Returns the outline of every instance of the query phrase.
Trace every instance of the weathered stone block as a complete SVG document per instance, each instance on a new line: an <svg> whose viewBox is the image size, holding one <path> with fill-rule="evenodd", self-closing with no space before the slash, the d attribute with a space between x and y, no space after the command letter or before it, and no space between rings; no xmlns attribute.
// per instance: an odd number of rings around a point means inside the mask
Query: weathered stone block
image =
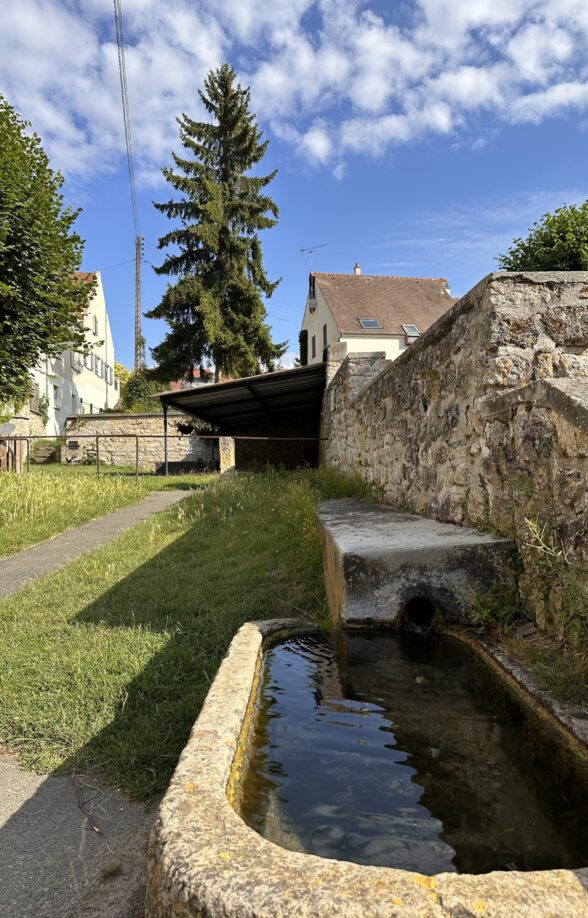
<svg viewBox="0 0 588 918"><path fill-rule="evenodd" d="M485 595L498 580L512 580L510 563L513 555L513 543L477 531L408 514L398 513L387 507L349 499L322 502L318 509L323 542L328 602L332 616L346 624L400 624L406 604L416 597L423 597L431 601L446 621L467 621L467 612L475 595Z"/></svg>

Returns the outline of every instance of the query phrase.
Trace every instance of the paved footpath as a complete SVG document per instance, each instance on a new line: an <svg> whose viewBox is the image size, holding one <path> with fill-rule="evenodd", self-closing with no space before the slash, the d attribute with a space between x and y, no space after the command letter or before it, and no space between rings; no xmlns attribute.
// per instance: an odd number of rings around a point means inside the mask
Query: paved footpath
<svg viewBox="0 0 588 918"><path fill-rule="evenodd" d="M192 492L188 490L169 490L158 492L153 492L141 501L76 527L6 558L0 560L0 598L18 590L27 582L42 576L64 566L71 561L111 541L124 531L157 512L164 510L185 498Z"/></svg>
<svg viewBox="0 0 588 918"><path fill-rule="evenodd" d="M144 913L146 846L155 811L127 801L115 791L99 787L95 781L82 776L66 777L33 775L22 769L13 757L0 753L0 918L140 918ZM125 530L148 517L173 505L191 494L187 489L152 493L140 502L79 526L0 561L0 597L16 591L27 582L59 568L86 553L109 542Z"/></svg>
<svg viewBox="0 0 588 918"><path fill-rule="evenodd" d="M142 805L129 802L113 790L107 790L88 777L39 776L23 771L12 756L0 754L0 914L4 918L141 918L144 914L146 848L155 813L155 805L148 810Z"/></svg>

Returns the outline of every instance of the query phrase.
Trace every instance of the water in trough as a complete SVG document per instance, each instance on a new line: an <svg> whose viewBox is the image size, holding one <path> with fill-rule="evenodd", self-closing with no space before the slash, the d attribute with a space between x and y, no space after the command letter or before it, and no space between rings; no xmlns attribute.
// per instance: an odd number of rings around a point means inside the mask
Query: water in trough
<svg viewBox="0 0 588 918"><path fill-rule="evenodd" d="M269 840L288 848L331 858L418 871L430 875L441 872L484 873L493 870L529 870L588 866L588 765L562 741L560 734L514 695L504 681L468 646L448 635L339 631L317 636L299 636L283 641L266 652L249 767L240 791L240 812L246 822Z"/></svg>

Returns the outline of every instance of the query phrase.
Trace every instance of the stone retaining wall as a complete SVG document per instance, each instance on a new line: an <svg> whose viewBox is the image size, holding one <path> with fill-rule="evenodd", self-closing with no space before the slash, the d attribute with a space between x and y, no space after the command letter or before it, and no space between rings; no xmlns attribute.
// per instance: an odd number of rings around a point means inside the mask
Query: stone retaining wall
<svg viewBox="0 0 588 918"><path fill-rule="evenodd" d="M346 470L358 470L363 477L381 487L389 504L441 520L489 527L515 538L523 550L530 533L526 519L540 519L558 534L568 552L583 559L588 526L588 272L558 273L496 273L488 276L453 307L391 365L380 354L352 355L342 360L325 393L322 428L324 462ZM540 621L545 617L543 601L522 578L524 599Z"/></svg>
<svg viewBox="0 0 588 918"><path fill-rule="evenodd" d="M111 465L134 466L136 458L136 435L141 435L139 441L139 465L141 469L155 470L162 466L164 461L164 423L162 414L143 415L101 414L69 417L66 423L66 447L62 451L62 462L69 460L82 461L95 457L96 451L95 441L78 435L99 435L100 461ZM185 467L199 469L218 467L218 440L198 439L195 433L185 432L195 421L191 416L175 413L168 415L168 462L172 465L178 463ZM154 439L146 439L144 435L152 435Z"/></svg>

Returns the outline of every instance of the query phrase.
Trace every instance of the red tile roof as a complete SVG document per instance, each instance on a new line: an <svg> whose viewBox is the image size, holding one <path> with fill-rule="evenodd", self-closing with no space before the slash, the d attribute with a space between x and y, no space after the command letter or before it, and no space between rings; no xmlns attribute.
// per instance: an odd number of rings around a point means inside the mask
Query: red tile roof
<svg viewBox="0 0 588 918"><path fill-rule="evenodd" d="M449 294L447 280L443 278L433 278L323 273L313 273L316 282L342 334L381 335L404 335L402 324L415 324L422 333L457 301ZM372 318L380 321L381 329L363 329L359 322L359 318Z"/></svg>

